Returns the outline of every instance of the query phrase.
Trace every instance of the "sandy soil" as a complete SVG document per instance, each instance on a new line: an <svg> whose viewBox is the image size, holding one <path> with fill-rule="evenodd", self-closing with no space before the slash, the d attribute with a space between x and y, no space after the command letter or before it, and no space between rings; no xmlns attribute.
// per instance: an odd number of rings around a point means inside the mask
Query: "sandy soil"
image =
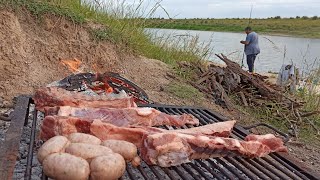
<svg viewBox="0 0 320 180"><path fill-rule="evenodd" d="M99 72L112 71L117 72L134 82L146 91L152 100L159 103L189 106L204 107L213 110L230 118L238 120L242 124L247 124L247 122L253 122L249 115L242 114L236 111L230 112L214 104L211 100L204 98L200 99L181 99L164 90L169 84L175 82L184 83L184 81L176 77L172 76L174 72L169 66L157 60L149 59L142 57L136 57L131 55L120 53L115 45L109 42L96 42L91 39L87 29L89 27L99 28L98 25L87 24L81 27L71 23L62 18L48 16L41 21L34 19L30 14L26 13L17 16L9 11L0 10L0 102L7 105L11 103L12 98L20 94L32 94L36 88L43 86L53 81L61 79L70 73L60 62L60 60L77 58L83 62L84 71L101 71ZM290 153L301 161L305 161L312 169L319 171L320 153L318 148L311 145L305 145L289 144ZM6 124L0 121L0 127ZM99 68L93 68L94 65Z"/></svg>
<svg viewBox="0 0 320 180"><path fill-rule="evenodd" d="M61 59L77 58L83 61L90 68L94 64L103 70L118 71L119 63L121 58L114 45L108 42L98 43L90 40L90 36L86 29L73 24L63 19L54 17L44 19L44 22L35 21L28 13L18 17L11 13L6 11L0 11L0 70L0 96L5 100L10 100L15 96L19 94L28 94L32 93L34 89L66 76L69 72L60 62Z"/></svg>

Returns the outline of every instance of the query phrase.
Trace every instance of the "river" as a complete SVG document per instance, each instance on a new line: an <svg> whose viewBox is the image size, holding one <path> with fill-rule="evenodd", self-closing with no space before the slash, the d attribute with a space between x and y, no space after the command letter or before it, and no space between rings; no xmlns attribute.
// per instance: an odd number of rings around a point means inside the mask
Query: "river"
<svg viewBox="0 0 320 180"><path fill-rule="evenodd" d="M255 64L255 70L258 72L278 72L280 69L282 64L293 64L299 68L302 73L318 67L318 65L313 65L314 63L319 64L320 60L320 39L298 38L294 37L274 36L259 34L259 41L261 52L257 57ZM181 30L163 29L146 29L157 37L161 37L165 35L169 35L173 37L177 37L181 35L198 36L200 43L206 43L211 42L210 46L213 52L208 58L208 60L218 63L223 63L213 54L218 53L222 53L226 55L234 61L241 63L243 56L243 52L244 46L240 44L240 40L245 40L246 34L244 33L215 32L205 31ZM244 63L246 68L246 58L244 58Z"/></svg>

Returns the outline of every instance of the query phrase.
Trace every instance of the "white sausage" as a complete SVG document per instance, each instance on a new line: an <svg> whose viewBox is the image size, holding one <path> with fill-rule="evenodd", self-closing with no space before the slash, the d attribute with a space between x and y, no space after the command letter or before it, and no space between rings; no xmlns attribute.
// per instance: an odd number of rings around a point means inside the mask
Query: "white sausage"
<svg viewBox="0 0 320 180"><path fill-rule="evenodd" d="M101 140L98 138L92 135L81 133L73 133L69 135L68 134L68 138L71 143L83 143L99 145L101 144Z"/></svg>
<svg viewBox="0 0 320 180"><path fill-rule="evenodd" d="M50 155L51 154L60 152L64 152L65 148L70 144L69 140L66 137L62 136L56 136L48 140L39 148L37 156L40 163L42 163L46 156Z"/></svg>
<svg viewBox="0 0 320 180"><path fill-rule="evenodd" d="M46 175L56 180L87 180L89 176L90 172L90 168L88 162L85 160L79 157L74 156L66 153L55 153L46 157L43 162L43 170Z"/></svg>
<svg viewBox="0 0 320 180"><path fill-rule="evenodd" d="M113 153L112 150L104 146L98 145L89 144L81 143L72 143L66 148L65 152L82 158L88 161L89 162L94 158L100 156L106 155L112 153Z"/></svg>
<svg viewBox="0 0 320 180"><path fill-rule="evenodd" d="M141 160L137 153L137 147L133 144L129 142L121 140L105 140L107 141L103 141L101 145L105 146L109 148L115 153L117 153L121 155L127 162L131 162L131 164L135 167L139 166L141 162Z"/></svg>
<svg viewBox="0 0 320 180"><path fill-rule="evenodd" d="M115 153L114 153L104 156L96 157L91 161L90 166L91 172L90 176L90 180L115 180L119 178L124 174L126 166L124 158L119 154Z"/></svg>

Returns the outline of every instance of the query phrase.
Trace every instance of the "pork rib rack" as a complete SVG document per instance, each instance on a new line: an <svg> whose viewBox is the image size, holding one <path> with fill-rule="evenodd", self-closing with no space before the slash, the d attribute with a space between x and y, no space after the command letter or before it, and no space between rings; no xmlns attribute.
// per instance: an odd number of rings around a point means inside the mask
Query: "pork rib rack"
<svg viewBox="0 0 320 180"><path fill-rule="evenodd" d="M54 87L48 87L44 88L40 88L35 92L34 99L36 106L37 110L44 111L44 107L65 106L80 107L103 108L120 108L137 107L132 97L124 96L126 97L120 96L118 97L109 95L105 95L93 96L82 94L78 92L63 90L65 89Z"/></svg>
<svg viewBox="0 0 320 180"><path fill-rule="evenodd" d="M81 117L93 119L97 119L102 121L108 123L118 126L122 126L126 127L131 126L150 126L148 127L154 126L169 125L179 127L185 125L199 125L199 120L192 115L188 114L176 115L170 115L161 112L153 108L143 108L139 107L135 108L120 108L116 109L112 108L80 108L65 106L59 107L45 107L44 110L46 115L62 116L67 117Z"/></svg>

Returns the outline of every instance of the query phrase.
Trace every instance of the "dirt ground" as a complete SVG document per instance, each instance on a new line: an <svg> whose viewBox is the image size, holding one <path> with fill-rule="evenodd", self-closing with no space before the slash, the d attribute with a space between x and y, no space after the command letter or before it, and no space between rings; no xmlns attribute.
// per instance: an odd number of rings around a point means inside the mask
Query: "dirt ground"
<svg viewBox="0 0 320 180"><path fill-rule="evenodd" d="M91 39L90 35L87 30L89 26L92 28L93 24L87 24L81 27L70 22L62 18L49 16L41 20L34 19L30 14L16 15L14 13L4 10L0 11L0 105L7 105L12 104L12 98L20 94L32 94L36 88L43 86L53 81L61 79L71 73L60 63L60 60L77 58L82 61L83 66L83 71L98 71L102 72L109 71L117 72L135 83L145 90L152 100L159 103L188 106L204 107L213 110L230 118L240 121L241 125L252 121L248 115L228 111L214 104L211 100L204 97L196 100L194 98L186 99L182 99L165 90L168 85L175 82L184 83L184 81L174 76L174 70L164 63L156 60L119 53L117 46L109 42L97 42ZM298 161L305 162L312 169L320 172L320 156L319 147L315 147L297 143L289 143L288 146L291 154L300 160ZM0 119L1 125L6 125Z"/></svg>

